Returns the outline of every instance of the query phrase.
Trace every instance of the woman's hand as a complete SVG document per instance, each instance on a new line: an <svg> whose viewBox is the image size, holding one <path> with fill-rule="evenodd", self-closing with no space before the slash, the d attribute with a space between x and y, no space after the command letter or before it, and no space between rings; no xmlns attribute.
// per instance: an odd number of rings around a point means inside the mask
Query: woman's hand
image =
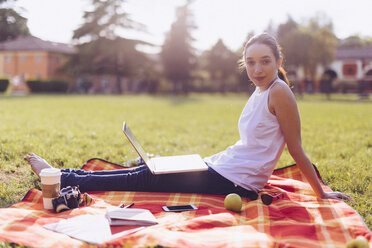
<svg viewBox="0 0 372 248"><path fill-rule="evenodd" d="M351 196L340 192L335 191L337 192L324 192L323 197L322 195L322 199L329 199L346 200L353 200Z"/></svg>

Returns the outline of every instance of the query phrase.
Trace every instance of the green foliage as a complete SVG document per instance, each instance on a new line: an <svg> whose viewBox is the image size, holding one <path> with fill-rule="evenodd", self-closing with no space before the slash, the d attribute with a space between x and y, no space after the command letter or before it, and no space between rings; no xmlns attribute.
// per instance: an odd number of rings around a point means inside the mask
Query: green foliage
<svg viewBox="0 0 372 248"><path fill-rule="evenodd" d="M116 34L121 30L126 29L143 29L143 25L135 22L129 18L123 7L125 0L111 0L105 1L95 0L91 0L94 9L91 11L86 11L84 15L85 23L74 31L73 39L78 42L77 49L78 52L70 57L68 61L61 70L71 75L78 76L85 74L91 75L102 74L114 75L117 77L116 92L122 92L120 80L121 77L131 77L142 71L147 60L144 54L135 49L138 44L149 44L139 40L126 39Z"/></svg>
<svg viewBox="0 0 372 248"><path fill-rule="evenodd" d="M32 93L66 93L68 88L69 83L65 81L56 79L52 79L50 80L27 80L26 83Z"/></svg>
<svg viewBox="0 0 372 248"><path fill-rule="evenodd" d="M278 30L278 39L279 43L282 47L286 66L304 66L307 75L315 75L315 70L317 65L327 66L333 61L338 43L337 39L333 31L332 22L322 16L315 16L306 23L304 24L298 24L289 17L286 23L279 25Z"/></svg>
<svg viewBox="0 0 372 248"><path fill-rule="evenodd" d="M2 92L6 91L9 85L9 79L1 78L0 79L0 92Z"/></svg>
<svg viewBox="0 0 372 248"><path fill-rule="evenodd" d="M237 78L237 70L238 66L237 65L240 55L229 50L220 38L215 45L210 50L205 53L206 61L206 68L210 75L211 80L216 84L220 92L226 92L228 85L228 78L233 76L236 82ZM229 85L234 85L231 81Z"/></svg>
<svg viewBox="0 0 372 248"><path fill-rule="evenodd" d="M135 46L141 42L136 40L132 40L118 37L114 39L101 38L97 40L82 44L77 46L79 53L72 55L70 60L65 66L66 70L72 72L71 74L87 73L90 74L108 74L112 75L125 76L129 77L139 73L142 66L147 61L145 55L135 49Z"/></svg>
<svg viewBox="0 0 372 248"><path fill-rule="evenodd" d="M300 29L293 29L278 41L282 46L284 57L284 62L286 66L297 65L309 66L310 62L310 48L312 40L311 34Z"/></svg>
<svg viewBox="0 0 372 248"><path fill-rule="evenodd" d="M28 30L27 23L27 19L19 15L15 10L6 8L0 8L0 42L3 41L16 38L19 36L25 36L30 35L29 28Z"/></svg>
<svg viewBox="0 0 372 248"><path fill-rule="evenodd" d="M238 119L248 95L192 95L188 97L114 96L34 95L23 97L12 97L0 96L0 206L4 207L20 200L30 188L40 188L39 180L22 157L33 152L43 157L53 165L59 168L80 168L88 159L96 157L117 163L122 163L137 156L121 131L122 121L126 120L147 151L163 155L172 155L198 153L204 157L218 152L235 143L239 137L237 126ZM348 202L364 219L368 226L372 228L372 170L372 129L372 100L358 101L358 95L331 95L331 101L325 101L325 97L321 95L304 96L298 103L302 121L302 136L303 146L311 161L316 164L325 183L332 188L352 195L355 202ZM278 168L294 163L286 149L278 164Z"/></svg>
<svg viewBox="0 0 372 248"><path fill-rule="evenodd" d="M191 78L191 74L196 65L194 51L191 44L192 40L191 31L196 28L192 21L192 15L189 6L192 2L188 0L185 5L178 8L176 12L176 20L172 25L163 45L161 55L164 71L164 75L168 80L174 84L174 93L187 93L189 89L188 88L189 82Z"/></svg>
<svg viewBox="0 0 372 248"><path fill-rule="evenodd" d="M73 39L82 39L92 41L102 38L114 39L118 37L117 32L124 29L143 29L143 25L136 22L129 18L128 14L124 11L123 7L126 0L109 0L105 1L97 0L91 0L91 5L92 3L94 9L91 11L85 11L83 18L85 19L85 23L74 31Z"/></svg>
<svg viewBox="0 0 372 248"><path fill-rule="evenodd" d="M293 20L291 16L288 16L288 18L286 22L281 24L278 26L277 35L278 40L281 41L290 33L294 30L298 29L298 27L299 25Z"/></svg>
<svg viewBox="0 0 372 248"><path fill-rule="evenodd" d="M359 48L363 47L370 46L372 45L372 37L361 37L358 35L353 35L341 40L340 41L339 47L342 48Z"/></svg>

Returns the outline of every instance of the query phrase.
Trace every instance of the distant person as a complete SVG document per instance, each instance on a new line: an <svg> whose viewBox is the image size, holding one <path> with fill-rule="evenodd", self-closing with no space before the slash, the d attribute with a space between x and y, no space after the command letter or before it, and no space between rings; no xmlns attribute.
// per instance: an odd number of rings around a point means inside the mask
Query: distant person
<svg viewBox="0 0 372 248"><path fill-rule="evenodd" d="M310 77L307 76L304 81L305 83L306 94L307 93L312 94L314 89L313 81L312 81Z"/></svg>
<svg viewBox="0 0 372 248"><path fill-rule="evenodd" d="M302 91L301 80L299 80L299 79L296 72L294 71L290 72L292 73L287 73L287 77L289 82L291 82L292 86L291 88L293 93L296 94L301 99L303 98Z"/></svg>
<svg viewBox="0 0 372 248"><path fill-rule="evenodd" d="M359 98L362 99L367 99L369 94L368 94L367 90L369 82L368 84L368 82L364 77L362 80L358 82L358 90Z"/></svg>
<svg viewBox="0 0 372 248"><path fill-rule="evenodd" d="M332 78L330 74L328 73L324 73L322 76L321 81L320 79L321 92L326 94L326 98L329 100L330 100L330 96L332 88Z"/></svg>
<svg viewBox="0 0 372 248"><path fill-rule="evenodd" d="M243 55L243 62L249 78L257 86L243 109L238 123L240 139L225 150L204 159L209 168L207 171L157 175L153 175L145 165L131 169L89 172L71 169L62 169L61 187L79 185L81 191L140 191L194 193L215 194L223 195L234 192L255 200L259 191L264 187L271 175L279 159L286 143L291 155L319 198L349 199L349 195L339 192L325 192L322 188L312 164L306 155L301 144L301 135L300 118L295 99L281 65L283 60L279 46L274 38L268 34L264 33L253 37L246 43ZM51 167L46 161L34 154L26 157L35 173L39 176L41 169ZM206 123L206 125L213 125L213 123Z"/></svg>
<svg viewBox="0 0 372 248"><path fill-rule="evenodd" d="M304 98L303 97L303 89L302 82L303 84L302 80L299 80L295 82L295 86L293 87L295 87L295 91L299 96L300 99Z"/></svg>

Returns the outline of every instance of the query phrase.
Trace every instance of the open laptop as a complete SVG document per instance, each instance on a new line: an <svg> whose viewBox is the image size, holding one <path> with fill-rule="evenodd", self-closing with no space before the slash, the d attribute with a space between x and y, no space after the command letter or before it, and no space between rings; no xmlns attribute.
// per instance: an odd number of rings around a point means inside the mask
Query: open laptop
<svg viewBox="0 0 372 248"><path fill-rule="evenodd" d="M163 174L176 173L187 172L200 171L209 170L206 164L203 160L200 155L196 154L188 155L170 156L149 158L147 154L142 147L124 120L123 125L123 131L126 136L138 154L143 160L147 167L148 167L152 174Z"/></svg>

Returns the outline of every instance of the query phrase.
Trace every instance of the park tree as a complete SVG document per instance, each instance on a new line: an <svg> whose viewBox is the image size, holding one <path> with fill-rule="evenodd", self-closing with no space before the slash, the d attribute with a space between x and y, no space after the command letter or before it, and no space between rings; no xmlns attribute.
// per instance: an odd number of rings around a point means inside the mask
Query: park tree
<svg viewBox="0 0 372 248"><path fill-rule="evenodd" d="M311 59L313 64L319 64L325 67L329 65L334 59L336 50L337 48L338 42L337 38L333 32L332 24L330 24L318 27L313 33L312 31L313 37L313 41L311 45Z"/></svg>
<svg viewBox="0 0 372 248"><path fill-rule="evenodd" d="M217 84L220 92L226 92L227 81L229 77L236 75L238 65L239 55L233 52L227 48L220 38L215 45L208 51L207 51L205 56L206 58L206 69L209 73L212 82Z"/></svg>
<svg viewBox="0 0 372 248"><path fill-rule="evenodd" d="M265 29L265 32L275 37L276 35L277 37L277 29L272 20L270 20L268 25Z"/></svg>
<svg viewBox="0 0 372 248"><path fill-rule="evenodd" d="M298 25L293 19L290 15L287 16L287 20L286 22L279 25L277 29L277 38L280 43L285 39L288 34L289 34L294 30L298 29Z"/></svg>
<svg viewBox="0 0 372 248"><path fill-rule="evenodd" d="M144 26L134 21L133 21L123 9L124 4L126 0L91 0L92 5L94 9L91 11L85 11L83 18L86 20L79 28L74 31L73 39L80 40L84 40L92 41L97 40L103 37L110 39L114 39L120 36L117 33L124 29L140 29Z"/></svg>
<svg viewBox="0 0 372 248"><path fill-rule="evenodd" d="M284 62L285 66L296 65L301 65L305 66L309 63L308 59L309 55L309 51L304 47L309 47L311 43L311 38L309 34L301 29L299 25L293 20L291 16L288 16L287 22L279 25L278 27L277 36L278 41L281 46L283 54L285 55Z"/></svg>
<svg viewBox="0 0 372 248"><path fill-rule="evenodd" d="M367 46L372 46L372 37L366 37L362 40L364 40L364 44Z"/></svg>
<svg viewBox="0 0 372 248"><path fill-rule="evenodd" d="M73 38L77 44L78 53L74 54L65 68L69 71L75 74L85 73L98 74L110 74L116 76L117 91L121 93L121 78L124 76L130 77L140 72L142 64L146 63L146 56L135 48L139 44L148 44L142 41L125 38L117 34L123 30L130 29L143 30L143 26L129 18L128 14L123 9L125 0L92 0L93 10L85 12L83 17L85 21L81 26L74 31Z"/></svg>
<svg viewBox="0 0 372 248"><path fill-rule="evenodd" d="M238 70L236 76L238 79L238 91L242 92L246 92L250 94L252 94L255 88L254 84L253 83L249 78L245 67L244 56L243 58L245 44L256 34L252 31L247 34L247 35L244 42L243 42L241 46L236 52L237 56L239 57L238 64Z"/></svg>
<svg viewBox="0 0 372 248"><path fill-rule="evenodd" d="M305 30L299 28L295 28L281 37L279 41L282 47L282 51L284 55L284 62L285 66L293 66L300 65L306 67L310 65L310 49L312 41L312 37L310 33Z"/></svg>
<svg viewBox="0 0 372 248"><path fill-rule="evenodd" d="M289 16L286 22L279 25L278 28L277 37L278 41L281 46L284 57L283 63L285 67L294 67L301 66L304 68L310 68L310 49L312 41L312 37L310 33L306 30L299 24L293 20L291 16Z"/></svg>
<svg viewBox="0 0 372 248"><path fill-rule="evenodd" d="M30 35L30 33L27 24L27 19L23 17L19 14L13 9L9 8L0 8L0 42L5 41L10 39L14 39L20 36L26 36Z"/></svg>
<svg viewBox="0 0 372 248"><path fill-rule="evenodd" d="M189 7L192 2L193 1L189 0L182 6L177 8L176 13L176 19L167 35L164 43L162 47L161 55L164 72L165 77L173 84L174 93L188 93L189 89L188 85L189 85L191 78L191 71L195 68L196 62L194 50L191 44L193 40L191 33L196 27L193 22L192 14Z"/></svg>
<svg viewBox="0 0 372 248"><path fill-rule="evenodd" d="M362 37L358 35L353 35L339 41L339 48L359 48L367 46L372 46L372 37Z"/></svg>
<svg viewBox="0 0 372 248"><path fill-rule="evenodd" d="M331 20L327 18L324 14L320 13L309 20L308 24L305 29L311 36L312 41L309 48L310 53L309 56L309 64L306 69L310 77L313 81L316 73L316 66L321 65L324 67L328 66L334 59L338 43L337 37L335 35L333 31L333 25Z"/></svg>
<svg viewBox="0 0 372 248"><path fill-rule="evenodd" d="M242 54L246 43L252 38L256 35L255 34L253 31L250 31L246 36L245 41L244 41L242 46L240 50L240 54Z"/></svg>
<svg viewBox="0 0 372 248"><path fill-rule="evenodd" d="M364 45L363 39L358 35L352 35L340 41L339 47L342 48L350 48L359 47L363 47Z"/></svg>
<svg viewBox="0 0 372 248"><path fill-rule="evenodd" d="M300 25L295 22L289 17L286 23L279 25L278 30L278 40L282 47L282 50L285 56L284 64L287 66L303 66L305 73L312 81L314 79L315 71L317 65L321 65L326 66L333 61L338 42L336 37L333 32L332 22L324 17L319 15L312 18L305 24Z"/></svg>

